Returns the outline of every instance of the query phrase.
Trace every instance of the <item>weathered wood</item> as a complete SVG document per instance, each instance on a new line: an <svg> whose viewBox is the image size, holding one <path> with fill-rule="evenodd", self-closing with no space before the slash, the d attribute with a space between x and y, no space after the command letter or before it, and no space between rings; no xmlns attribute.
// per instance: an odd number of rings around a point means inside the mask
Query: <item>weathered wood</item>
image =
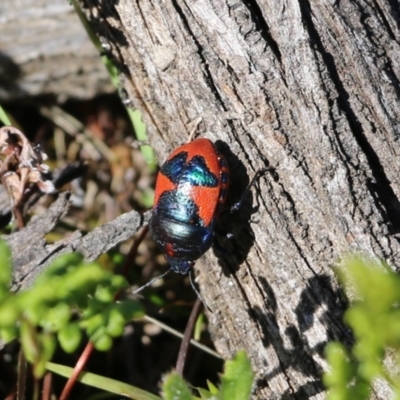
<svg viewBox="0 0 400 400"><path fill-rule="evenodd" d="M60 100L68 98L90 98L101 92L110 92L114 90L106 70L99 60L100 56L89 39L71 4L64 0L20 0L16 1L2 0L0 5L0 102L2 103L39 95L54 95Z"/></svg>
<svg viewBox="0 0 400 400"><path fill-rule="evenodd" d="M13 281L12 290L17 291L29 288L39 275L43 271L60 255L76 252L81 253L86 261L91 261L96 259L101 255L121 242L130 238L141 228L148 218L149 214L141 215L135 211L128 212L84 235L80 231L76 231L65 238L54 243L47 243L44 236L51 231L67 211L69 204L69 193L61 193L57 200L43 215L36 217L23 229L10 235L3 236L10 247L13 261Z"/></svg>
<svg viewBox="0 0 400 400"><path fill-rule="evenodd" d="M221 240L231 256L221 255L218 260L210 252L197 263L202 294L215 313L208 315L217 350L226 358L243 348L247 350L257 375L254 398L321 399L325 397L321 376L326 367L322 350L328 340L338 339L350 344L351 336L341 319L344 306L332 268L346 251L355 250L387 260L396 269L400 268L399 249L399 177L398 148L400 105L400 49L399 14L394 2L388 0L366 1L300 1L282 2L270 0L200 0L130 1L108 2L92 0L84 4L95 29L109 45L133 106L141 110L149 132L150 139L162 160L172 148L186 141L193 121L201 117L200 135L229 144L232 153L227 154L232 171L232 198L237 199L246 182L259 168L271 167L252 192L257 211L246 208L239 216L245 226L231 243ZM376 386L376 398L388 399L388 387ZM236 217L227 216L226 227Z"/></svg>

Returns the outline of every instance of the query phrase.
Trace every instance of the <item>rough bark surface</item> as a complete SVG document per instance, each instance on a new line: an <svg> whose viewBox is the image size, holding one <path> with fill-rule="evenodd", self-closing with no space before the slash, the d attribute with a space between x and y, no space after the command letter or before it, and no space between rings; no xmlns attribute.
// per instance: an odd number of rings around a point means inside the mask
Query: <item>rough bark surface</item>
<svg viewBox="0 0 400 400"><path fill-rule="evenodd" d="M57 201L53 203L46 213L33 219L25 228L12 234L3 236L10 247L13 261L13 280L12 291L18 291L28 289L39 275L43 271L60 255L76 252L81 253L86 261L92 261L118 244L130 238L141 228L148 218L148 214L142 215L134 211L123 214L114 220L99 227L85 235L78 230L65 238L54 243L47 243L44 238L67 212L69 204L69 192L59 194Z"/></svg>
<svg viewBox="0 0 400 400"><path fill-rule="evenodd" d="M39 95L57 95L60 101L69 98L90 98L99 92L114 91L107 72L99 60L99 54L89 39L71 4L65 0L1 0L0 8L0 99L2 103Z"/></svg>
<svg viewBox="0 0 400 400"><path fill-rule="evenodd" d="M210 254L198 262L201 290L213 313L208 315L217 350L226 358L242 348L247 349L257 375L254 399L307 398L322 399L325 395L320 375L326 368L322 350L327 341L335 339L351 343L350 333L342 323L343 304L332 268L344 252L357 250L385 259L396 269L400 266L399 220L400 164L396 162L399 152L400 118L400 45L398 2L387 1L293 2L232 0L226 1L129 1L109 2L92 0L83 2L96 29L110 44L113 55L122 72L125 88L135 107L140 109L148 126L150 139L162 160L173 147L186 141L193 122L200 117L199 134L224 144L232 170L233 197L237 197L248 179L260 168L270 168L253 191L253 203L259 207L235 218L243 222L253 212L252 219L231 243L224 243L232 255L220 255L219 262ZM376 398L387 399L387 388L376 385Z"/></svg>
<svg viewBox="0 0 400 400"><path fill-rule="evenodd" d="M227 359L242 347L247 350L257 375L254 399L321 399L326 397L320 376L326 368L323 353L324 344L333 339L351 343L351 335L341 321L344 306L332 268L344 252L355 250L387 260L396 270L400 267L399 219L400 171L398 138L400 134L400 35L399 2L386 0L333 1L219 0L112 1L88 0L82 2L95 29L110 46L116 65L120 68L124 86L135 108L140 110L147 125L150 139L162 161L172 148L186 141L194 121L200 118L199 135L218 141L230 164L232 173L231 201L237 200L249 180L259 168L270 168L252 191L253 210L249 201L237 216L222 216L223 228L238 230L234 240L216 240L226 250L217 258L210 252L197 263L202 294L214 312L208 315L217 350ZM388 388L376 385L375 398L388 399Z"/></svg>
<svg viewBox="0 0 400 400"><path fill-rule="evenodd" d="M270 168L253 191L254 211L250 206L238 217L225 218L225 227L235 218L245 225L233 241L222 245L233 255L216 258L210 253L197 263L202 294L214 312L208 316L217 349L226 358L242 348L247 350L257 374L254 398L322 399L325 395L320 375L326 368L322 350L327 341L335 339L351 343L350 333L342 322L343 304L332 269L344 252L354 249L386 260L396 269L400 267L399 218L400 172L398 139L400 134L400 58L399 3L395 1L296 1L190 0L100 2L93 0L85 3L91 20L101 36L109 42L113 56L123 75L125 88L135 107L141 110L149 131L150 140L162 160L172 148L186 141L193 121L203 118L198 128L200 135L222 143L232 169L233 198L238 197L246 182L260 168ZM387 387L376 386L376 398L387 399Z"/></svg>

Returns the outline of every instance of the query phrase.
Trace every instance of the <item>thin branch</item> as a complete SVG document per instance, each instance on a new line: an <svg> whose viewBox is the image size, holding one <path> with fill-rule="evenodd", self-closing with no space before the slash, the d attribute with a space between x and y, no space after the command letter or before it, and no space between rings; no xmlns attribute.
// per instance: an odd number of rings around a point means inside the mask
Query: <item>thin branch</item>
<svg viewBox="0 0 400 400"><path fill-rule="evenodd" d="M201 308L203 304L200 299L197 299L194 305L189 319L185 330L184 335L179 352L176 366L176 370L179 374L183 376L183 372L190 340L192 336L194 329L195 323L200 312Z"/></svg>

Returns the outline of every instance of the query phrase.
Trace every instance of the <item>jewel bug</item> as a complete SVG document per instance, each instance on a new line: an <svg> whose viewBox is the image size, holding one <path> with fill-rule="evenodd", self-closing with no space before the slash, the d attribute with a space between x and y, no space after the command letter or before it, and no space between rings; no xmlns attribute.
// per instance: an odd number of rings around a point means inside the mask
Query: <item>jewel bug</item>
<svg viewBox="0 0 400 400"><path fill-rule="evenodd" d="M155 192L154 205L150 222L150 229L154 239L161 248L173 271L179 273L186 274L197 259L207 251L212 245L215 222L226 200L229 183L229 171L225 158L216 151L213 144L210 140L204 138L195 140L180 147L173 151L161 168L157 179Z"/></svg>
<svg viewBox="0 0 400 400"><path fill-rule="evenodd" d="M193 288L200 299L204 302L193 284L190 273L193 265L212 245L214 236L215 225L219 215L224 209L227 198L229 183L229 168L225 157L217 151L213 143L208 139L200 138L183 145L174 150L161 167L156 182L154 205L149 226L154 239L163 252L166 259L170 265L170 269L163 274L155 278L134 292L137 293L171 271L183 274L188 274ZM251 186L259 174L260 170L252 180L243 194L241 200L232 207L233 212L239 209Z"/></svg>

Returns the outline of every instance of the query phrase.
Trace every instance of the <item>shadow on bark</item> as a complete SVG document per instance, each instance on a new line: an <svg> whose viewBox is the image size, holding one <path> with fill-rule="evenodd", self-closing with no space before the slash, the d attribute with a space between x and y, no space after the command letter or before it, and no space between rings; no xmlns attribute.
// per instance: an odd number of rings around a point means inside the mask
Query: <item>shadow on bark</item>
<svg viewBox="0 0 400 400"><path fill-rule="evenodd" d="M270 311L266 313L257 307L249 309L249 313L262 330L264 348L272 346L279 357L279 363L280 367L273 370L257 381L257 388L267 388L270 380L281 373L281 369L287 370L292 369L311 379L294 392L285 392L280 399L303 399L324 392L325 388L322 382L323 369L314 359L324 358L324 350L327 343L333 340L338 340L349 346L353 341L350 329L342 323L343 319L343 314L346 309L346 303L340 291L333 289L329 276L323 275L309 279L300 297L300 301L294 311L297 319L297 326L289 323L283 333L278 328L283 325L277 321L278 303L272 287L265 278L260 277L259 282L266 296L266 308ZM310 346L309 340L310 334L309 329L319 329L314 326L318 321L322 322L327 335L326 340L321 341L314 346ZM269 365L268 360L264 360L265 366Z"/></svg>
<svg viewBox="0 0 400 400"><path fill-rule="evenodd" d="M223 212L218 219L216 229L216 235L213 247L214 252L225 276L228 276L235 273L246 258L251 248L254 244L254 234L251 228L250 223L252 215L257 212L258 206L252 208L253 196L252 192L257 185L256 181L252 188L245 196L243 204L238 211L231 212L230 209L233 205L240 201L253 176L249 176L244 165L236 155L232 152L227 144L219 140L215 143L219 152L227 159L230 170L230 182L227 206L227 210Z"/></svg>

